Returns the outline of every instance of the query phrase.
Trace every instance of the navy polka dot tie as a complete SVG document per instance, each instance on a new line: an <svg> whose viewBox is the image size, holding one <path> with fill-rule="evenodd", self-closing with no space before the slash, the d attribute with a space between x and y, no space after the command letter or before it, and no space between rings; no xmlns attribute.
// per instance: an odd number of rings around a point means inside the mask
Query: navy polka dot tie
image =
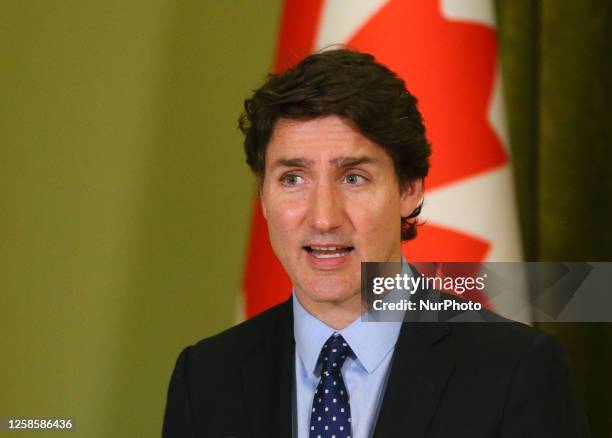
<svg viewBox="0 0 612 438"><path fill-rule="evenodd" d="M352 354L352 350L341 335L335 334L330 337L323 346L319 360L322 362L321 378L314 395L312 407L310 427L310 438L351 438L351 419L349 397L341 372L342 365L347 357Z"/></svg>

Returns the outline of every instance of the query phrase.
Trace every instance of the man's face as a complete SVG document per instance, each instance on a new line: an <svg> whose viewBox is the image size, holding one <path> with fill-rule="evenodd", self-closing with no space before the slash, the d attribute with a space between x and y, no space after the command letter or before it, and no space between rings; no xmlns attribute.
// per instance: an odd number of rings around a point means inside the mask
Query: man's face
<svg viewBox="0 0 612 438"><path fill-rule="evenodd" d="M272 247L291 279L301 302L340 304L345 301L358 299L360 290L360 262L365 261L400 261L400 216L407 216L413 211L421 197L421 181L415 181L400 190L392 159L382 147L363 136L351 122L338 116L327 116L305 121L281 119L276 123L266 151L266 164L261 196L262 210L267 220Z"/></svg>

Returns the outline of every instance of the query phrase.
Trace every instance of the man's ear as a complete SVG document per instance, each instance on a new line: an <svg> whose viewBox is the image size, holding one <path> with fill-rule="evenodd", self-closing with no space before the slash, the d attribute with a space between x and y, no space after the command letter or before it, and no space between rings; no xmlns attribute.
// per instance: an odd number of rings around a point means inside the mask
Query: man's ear
<svg viewBox="0 0 612 438"><path fill-rule="evenodd" d="M401 188L400 209L400 213L401 217L408 217L415 209L417 207L423 196L423 179L419 178L405 183Z"/></svg>

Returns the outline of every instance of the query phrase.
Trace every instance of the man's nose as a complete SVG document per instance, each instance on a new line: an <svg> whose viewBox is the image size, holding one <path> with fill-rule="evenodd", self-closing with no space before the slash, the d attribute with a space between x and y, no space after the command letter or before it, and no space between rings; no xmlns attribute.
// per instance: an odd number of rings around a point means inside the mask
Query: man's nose
<svg viewBox="0 0 612 438"><path fill-rule="evenodd" d="M309 208L309 218L310 226L321 232L328 232L340 227L343 219L343 207L342 196L339 192L339 188L332 182L319 182L311 196Z"/></svg>

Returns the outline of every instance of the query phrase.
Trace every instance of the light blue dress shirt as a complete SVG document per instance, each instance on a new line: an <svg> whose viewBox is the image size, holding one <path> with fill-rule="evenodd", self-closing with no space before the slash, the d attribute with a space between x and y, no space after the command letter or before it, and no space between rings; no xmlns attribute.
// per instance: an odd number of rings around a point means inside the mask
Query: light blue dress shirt
<svg viewBox="0 0 612 438"><path fill-rule="evenodd" d="M309 313L301 304L294 293L292 297L294 321L295 353L295 363L294 438L308 438L313 396L320 379L321 367L318 360L322 346L333 333L340 333L354 352L355 357L348 357L342 368L342 373L349 395L351 414L352 438L368 438L372 436L385 390L394 351L401 327L402 322L364 322L360 316L347 327L338 331L328 326Z"/></svg>

